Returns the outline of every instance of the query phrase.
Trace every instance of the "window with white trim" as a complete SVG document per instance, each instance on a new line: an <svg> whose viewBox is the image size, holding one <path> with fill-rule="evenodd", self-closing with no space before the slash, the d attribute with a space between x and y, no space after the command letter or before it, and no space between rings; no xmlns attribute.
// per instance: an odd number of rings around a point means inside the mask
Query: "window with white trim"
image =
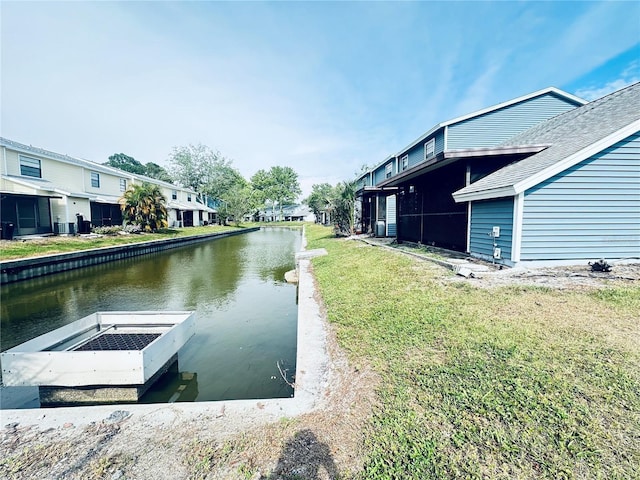
<svg viewBox="0 0 640 480"><path fill-rule="evenodd" d="M426 160L434 156L435 154L435 139L430 139L429 141L424 144L424 159Z"/></svg>
<svg viewBox="0 0 640 480"><path fill-rule="evenodd" d="M188 192L187 195L187 201L190 202L192 201L192 197L190 192Z"/></svg>
<svg viewBox="0 0 640 480"><path fill-rule="evenodd" d="M172 198L173 200L177 200L177 190L172 190Z"/></svg>
<svg viewBox="0 0 640 480"><path fill-rule="evenodd" d="M90 174L91 182L91 187L95 188L99 188L100 186L100 177L99 173L95 172L91 172Z"/></svg>
<svg viewBox="0 0 640 480"><path fill-rule="evenodd" d="M33 158L20 155L19 157L20 163L20 174L24 176L28 176L32 177L41 178L42 176L41 168L41 164L40 160Z"/></svg>
<svg viewBox="0 0 640 480"><path fill-rule="evenodd" d="M392 175L392 171L393 167L391 162L385 166L385 178L390 178Z"/></svg>
<svg viewBox="0 0 640 480"><path fill-rule="evenodd" d="M409 166L409 162L408 155L403 155L405 156L401 157L401 171L407 170Z"/></svg>
<svg viewBox="0 0 640 480"><path fill-rule="evenodd" d="M125 192L127 188L127 183L126 179L122 179L121 177L120 182L120 190L121 192Z"/></svg>

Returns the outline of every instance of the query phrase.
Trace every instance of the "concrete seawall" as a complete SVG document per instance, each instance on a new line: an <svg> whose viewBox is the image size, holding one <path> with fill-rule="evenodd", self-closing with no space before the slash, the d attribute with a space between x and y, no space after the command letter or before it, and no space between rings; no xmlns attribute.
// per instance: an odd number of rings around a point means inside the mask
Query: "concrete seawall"
<svg viewBox="0 0 640 480"><path fill-rule="evenodd" d="M78 251L74 252L0 262L0 284L6 284L66 271L152 253L220 238L257 231L261 227L255 227L240 230L218 233L149 241L145 242Z"/></svg>

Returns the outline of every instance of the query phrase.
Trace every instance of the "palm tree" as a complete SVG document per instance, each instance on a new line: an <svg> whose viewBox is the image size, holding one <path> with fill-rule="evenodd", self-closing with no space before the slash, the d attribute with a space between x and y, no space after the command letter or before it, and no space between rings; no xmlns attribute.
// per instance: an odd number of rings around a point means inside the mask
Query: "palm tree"
<svg viewBox="0 0 640 480"><path fill-rule="evenodd" d="M132 184L124 193L119 201L123 214L124 224L138 224L146 231L155 231L160 228L168 226L167 218L166 199L162 194L159 186L146 182L139 184Z"/></svg>
<svg viewBox="0 0 640 480"><path fill-rule="evenodd" d="M347 182L346 181L337 185L330 200L328 209L330 212L332 220L335 225L335 233L338 235L351 235L354 223L354 211L356 186L355 182Z"/></svg>

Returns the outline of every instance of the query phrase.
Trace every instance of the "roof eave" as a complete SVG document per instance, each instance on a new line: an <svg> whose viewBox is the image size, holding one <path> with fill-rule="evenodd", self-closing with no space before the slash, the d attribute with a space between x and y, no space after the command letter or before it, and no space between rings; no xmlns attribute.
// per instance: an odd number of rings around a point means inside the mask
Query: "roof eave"
<svg viewBox="0 0 640 480"><path fill-rule="evenodd" d="M458 160L464 159L488 157L496 157L510 155L535 154L547 148L549 145L523 145L521 146L488 147L453 150L440 153L434 157L396 175L380 183L378 187L398 186L397 184L404 182L428 172L448 165Z"/></svg>
<svg viewBox="0 0 640 480"><path fill-rule="evenodd" d="M486 200L513 196L517 193L513 186L509 186L498 188L464 193L462 189L452 194L453 198L456 203L468 202L469 201Z"/></svg>
<svg viewBox="0 0 640 480"><path fill-rule="evenodd" d="M516 182L510 185L497 188L487 188L480 190L469 192L464 192L465 188L453 193L453 197L456 202L482 200L497 198L508 196L517 195L564 171L596 154L622 140L640 131L640 118L613 133L593 143L558 162L534 174L519 182Z"/></svg>

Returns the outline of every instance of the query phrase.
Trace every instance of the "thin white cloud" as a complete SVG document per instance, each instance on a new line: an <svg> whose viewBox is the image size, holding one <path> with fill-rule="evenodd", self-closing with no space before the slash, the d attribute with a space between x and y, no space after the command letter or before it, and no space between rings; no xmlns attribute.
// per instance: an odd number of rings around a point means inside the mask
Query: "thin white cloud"
<svg viewBox="0 0 640 480"><path fill-rule="evenodd" d="M610 80L603 84L584 87L576 91L576 95L590 101L600 98L613 92L631 85L640 81L640 60L634 60L627 65L624 70L620 73L620 77L613 80Z"/></svg>
<svg viewBox="0 0 640 480"><path fill-rule="evenodd" d="M503 70L503 60L496 57L496 60L492 61L467 89L463 98L456 106L457 114L470 113L481 109L485 107L490 103L490 99L495 97L496 85L496 81L499 75Z"/></svg>
<svg viewBox="0 0 640 480"><path fill-rule="evenodd" d="M595 100L639 81L640 81L640 77L636 77L629 80L627 79L618 79L607 83L601 87L597 87L581 89L576 92L577 96L589 101Z"/></svg>

